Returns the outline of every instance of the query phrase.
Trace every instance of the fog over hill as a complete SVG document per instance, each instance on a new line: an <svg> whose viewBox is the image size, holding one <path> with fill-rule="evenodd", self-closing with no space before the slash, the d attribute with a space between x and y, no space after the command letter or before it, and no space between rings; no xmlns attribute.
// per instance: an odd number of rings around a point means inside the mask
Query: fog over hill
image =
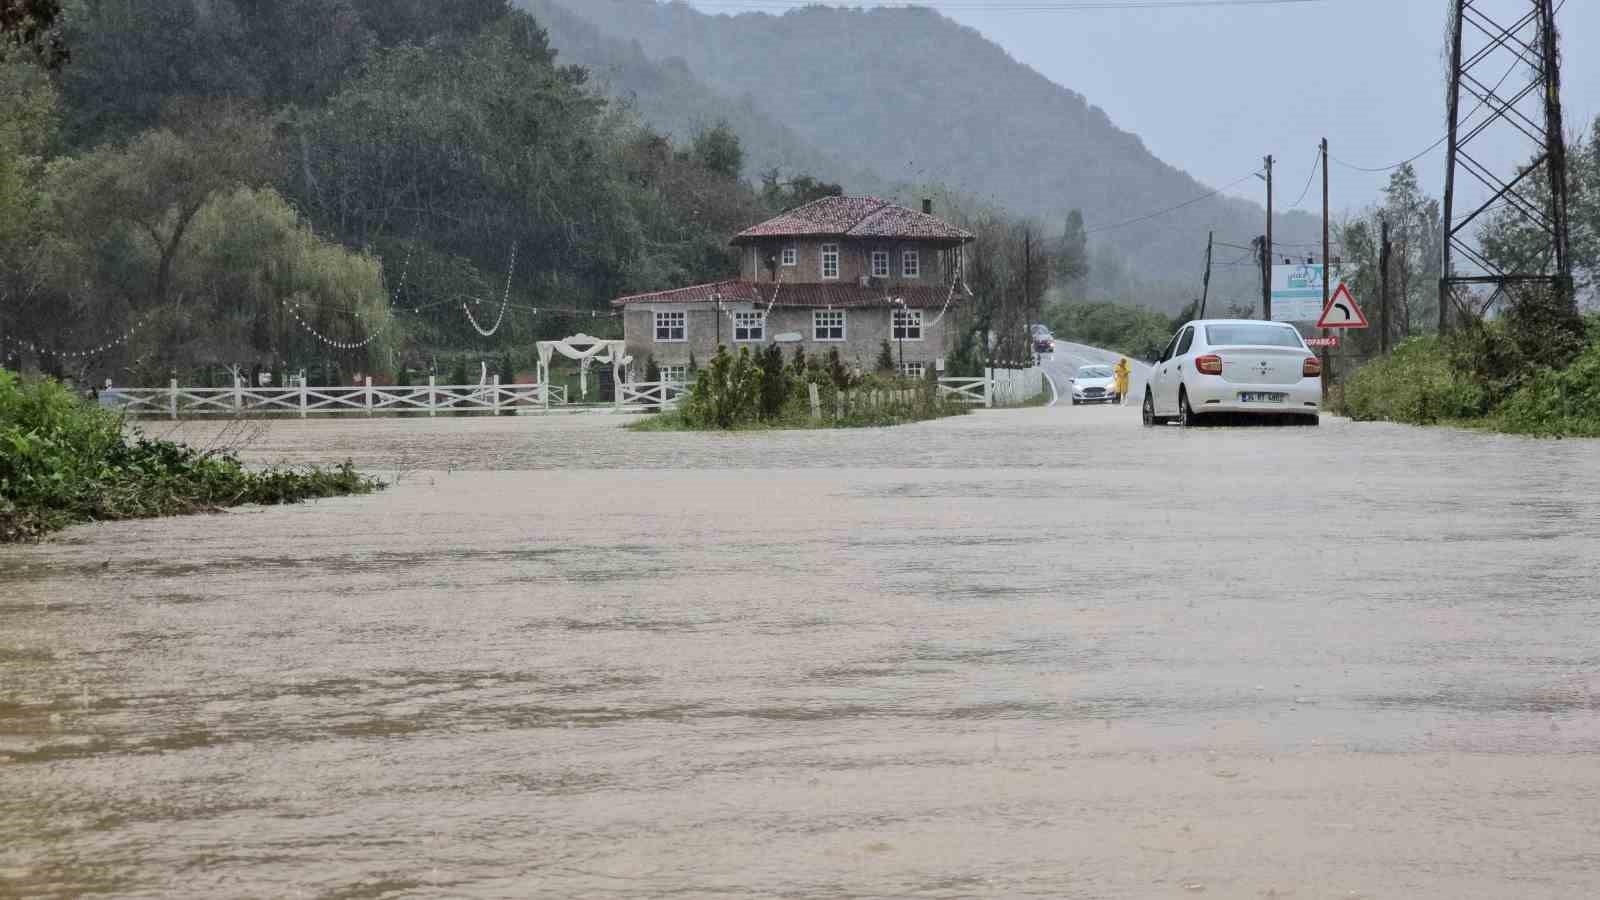
<svg viewBox="0 0 1600 900"><path fill-rule="evenodd" d="M1058 226L1072 208L1082 209L1095 248L1093 282L1099 290L1167 307L1198 291L1207 231L1215 230L1219 242L1244 246L1263 231L1264 212L1258 204L1224 195L1205 196L1225 185L1205 185L1153 155L1136 135L1120 129L1089 98L1050 81L977 32L928 9L807 7L782 14L706 15L682 3L660 4L642 0L525 0L570 61L592 65L620 91L637 95L640 112L657 127L682 133L713 114L727 117L748 144L752 165L804 170L837 165L814 173L859 190L935 182ZM1241 249L1220 248L1213 295L1250 300L1259 295L1258 276ZM1277 218L1274 239L1286 243L1316 241L1321 228L1311 215L1295 213ZM583 30L551 9L559 2L594 28ZM1279 196L1289 200L1306 185L1278 182ZM603 42L612 62L603 66L595 55ZM1176 211L1133 222L1183 203Z"/></svg>

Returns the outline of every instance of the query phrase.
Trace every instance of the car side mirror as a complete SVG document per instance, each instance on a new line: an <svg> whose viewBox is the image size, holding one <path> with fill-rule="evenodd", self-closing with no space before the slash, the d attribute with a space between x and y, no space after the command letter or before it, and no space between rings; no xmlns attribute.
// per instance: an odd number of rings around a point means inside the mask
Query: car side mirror
<svg viewBox="0 0 1600 900"><path fill-rule="evenodd" d="M1076 383L1076 378L1070 378L1068 383Z"/></svg>

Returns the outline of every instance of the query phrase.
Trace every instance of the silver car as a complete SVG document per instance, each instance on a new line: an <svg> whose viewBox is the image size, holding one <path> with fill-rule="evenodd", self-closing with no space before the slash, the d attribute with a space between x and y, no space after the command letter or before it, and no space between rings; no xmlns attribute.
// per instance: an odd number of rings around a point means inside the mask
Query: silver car
<svg viewBox="0 0 1600 900"><path fill-rule="evenodd" d="M1118 403L1121 399L1115 389L1115 377L1112 367L1108 365L1091 365L1081 367L1071 381L1073 406L1085 403Z"/></svg>

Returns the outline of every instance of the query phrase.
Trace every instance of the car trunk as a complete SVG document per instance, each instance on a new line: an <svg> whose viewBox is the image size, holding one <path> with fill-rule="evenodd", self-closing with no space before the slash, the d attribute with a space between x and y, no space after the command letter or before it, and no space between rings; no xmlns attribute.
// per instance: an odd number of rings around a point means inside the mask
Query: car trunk
<svg viewBox="0 0 1600 900"><path fill-rule="evenodd" d="M1261 346L1257 347L1239 347L1213 348L1213 352L1222 358L1223 366L1222 378L1229 383L1244 384L1289 385L1302 380L1304 361L1309 355L1307 351L1294 348Z"/></svg>

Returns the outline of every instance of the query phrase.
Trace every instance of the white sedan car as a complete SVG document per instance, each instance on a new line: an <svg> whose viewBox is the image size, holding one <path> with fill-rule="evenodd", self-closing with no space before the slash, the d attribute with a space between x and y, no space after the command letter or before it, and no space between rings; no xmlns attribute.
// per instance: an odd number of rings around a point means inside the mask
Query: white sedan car
<svg viewBox="0 0 1600 900"><path fill-rule="evenodd" d="M1150 426L1176 420L1185 425L1201 422L1210 414L1229 413L1281 416L1300 424L1317 425L1321 400L1321 362L1306 346L1297 329L1287 324L1254 320L1196 320L1180 328L1151 369L1143 401L1143 421Z"/></svg>
<svg viewBox="0 0 1600 900"><path fill-rule="evenodd" d="M1121 401L1115 390L1115 379L1112 367L1107 365L1091 365L1080 367L1071 381L1072 395L1071 401L1074 406L1084 403L1115 403Z"/></svg>

